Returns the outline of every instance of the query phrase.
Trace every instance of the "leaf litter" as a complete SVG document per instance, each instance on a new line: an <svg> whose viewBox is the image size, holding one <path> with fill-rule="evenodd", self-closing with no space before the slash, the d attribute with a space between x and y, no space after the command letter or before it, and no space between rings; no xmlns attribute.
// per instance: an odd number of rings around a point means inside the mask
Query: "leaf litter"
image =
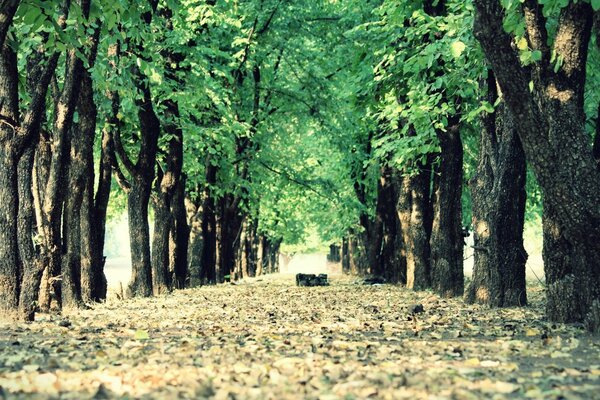
<svg viewBox="0 0 600 400"><path fill-rule="evenodd" d="M415 292L393 285L360 285L346 277L334 276L329 287L295 287L292 275L274 275L233 285L229 284L178 291L161 297L110 301L64 316L43 314L33 323L0 323L0 399L27 398L101 399L124 398L309 399L408 399L551 398L584 399L600 398L600 339L588 335L581 327L547 322L543 318L543 288L534 286L529 292L531 305L524 308L492 309L476 305L467 305L460 299L443 299L429 292Z"/></svg>

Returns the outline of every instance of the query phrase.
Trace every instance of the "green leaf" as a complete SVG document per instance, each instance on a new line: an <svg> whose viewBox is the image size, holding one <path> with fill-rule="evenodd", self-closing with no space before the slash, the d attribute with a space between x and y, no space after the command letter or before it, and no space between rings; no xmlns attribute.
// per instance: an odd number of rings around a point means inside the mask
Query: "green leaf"
<svg viewBox="0 0 600 400"><path fill-rule="evenodd" d="M591 0L591 4L594 11L596 11L600 10L600 0Z"/></svg>
<svg viewBox="0 0 600 400"><path fill-rule="evenodd" d="M453 42L451 46L451 53L454 58L459 58L463 52L465 50L466 46L462 41L458 40L458 41Z"/></svg>
<svg viewBox="0 0 600 400"><path fill-rule="evenodd" d="M517 43L517 48L522 51L527 50L528 48L528 44L527 40L523 37L519 39Z"/></svg>
<svg viewBox="0 0 600 400"><path fill-rule="evenodd" d="M134 339L139 340L148 340L150 339L148 331L139 329L135 331L134 338Z"/></svg>
<svg viewBox="0 0 600 400"><path fill-rule="evenodd" d="M531 60L535 62L536 61L540 61L542 56L542 55L541 51L537 50L533 50L531 54Z"/></svg>

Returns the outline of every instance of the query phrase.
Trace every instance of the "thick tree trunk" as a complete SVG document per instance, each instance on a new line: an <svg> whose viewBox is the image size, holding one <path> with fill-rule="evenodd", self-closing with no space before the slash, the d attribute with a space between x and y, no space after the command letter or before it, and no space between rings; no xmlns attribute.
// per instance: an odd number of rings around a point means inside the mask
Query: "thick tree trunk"
<svg viewBox="0 0 600 400"><path fill-rule="evenodd" d="M185 206L185 177L179 181L173 197L171 207L171 214L173 223L170 235L171 246L169 250L171 254L169 258L171 267L170 268L174 276L174 287L181 290L187 286L188 268L188 245L190 241L190 228L187 222Z"/></svg>
<svg viewBox="0 0 600 400"><path fill-rule="evenodd" d="M0 170L0 236L0 311L6 311L12 314L17 308L17 300L20 295L25 295L20 317L28 320L33 318L31 297L35 295L35 270L39 265L29 265L31 258L31 232L27 232L31 227L31 216L26 214L30 212L31 188L25 189L31 179L30 162L32 148L42 119L48 85L57 63L58 53L45 60L43 53L33 53L28 60L28 87L31 96L29 106L21 119L19 115L19 98L17 60L17 54L4 41L19 2L9 1L3 4L0 26L0 99L0 158L2 162ZM23 190L23 203L20 208L18 203L19 189L17 185L17 170L20 156L22 152L26 153L27 159L20 170L24 175L18 177ZM23 266L26 273L26 294L19 289ZM21 210L19 220L18 226L17 209ZM19 251L24 251L23 255L19 258Z"/></svg>
<svg viewBox="0 0 600 400"><path fill-rule="evenodd" d="M80 221L81 283L81 296L84 301L100 301L106 298L107 283L104 274L104 258L103 254L106 220L106 209L110 194L111 172L111 161L109 151L112 151L112 137L104 130L102 136L98 186L95 198L94 193L95 180L94 165L94 142L96 134L96 127L97 109L94 99L93 85L90 73L87 69L82 73L81 86L78 105L79 117L79 131L72 140L73 151L79 156L71 160L71 166L75 174L83 179L83 191L79 214ZM93 46L89 59L90 66L94 64L96 56L99 33L99 28L97 28L92 38ZM113 111L109 119L110 124L115 124L116 114L113 103ZM72 255L67 250L68 258Z"/></svg>
<svg viewBox="0 0 600 400"><path fill-rule="evenodd" d="M494 113L483 115L479 159L476 175L470 181L473 208L474 266L472 281L466 293L466 301L470 303L476 302L495 307L522 306L527 304L525 272L527 255L523 246L523 234L526 194L525 189L526 169L525 156L515 128L514 122L504 103L500 103ZM491 72L488 81L488 100L493 105L496 100L495 92L496 84Z"/></svg>
<svg viewBox="0 0 600 400"><path fill-rule="evenodd" d="M227 194L221 198L219 207L220 211L219 226L220 224L219 249L219 261L218 282L223 282L228 275L231 280L235 268L237 251L240 245L240 241L243 219L239 214L239 210L237 206L237 202L233 195Z"/></svg>
<svg viewBox="0 0 600 400"><path fill-rule="evenodd" d="M18 304L20 284L20 262L18 254L17 227L18 198L17 175L18 156L13 144L19 119L18 92L18 79L16 54L7 46L3 46L0 50L0 94L3 101L0 104L0 314L11 315L17 310Z"/></svg>
<svg viewBox="0 0 600 400"><path fill-rule="evenodd" d="M169 292L171 287L170 277L168 269L169 265L169 235L171 230L172 222L169 204L170 202L169 194L158 188L159 193L154 195L153 201L154 217L154 230L152 238L152 291L155 296ZM157 182L162 181L162 176L159 174Z"/></svg>
<svg viewBox="0 0 600 400"><path fill-rule="evenodd" d="M0 3L0 50L4 47L6 37L13 20L13 18L17 10L21 0L2 0Z"/></svg>
<svg viewBox="0 0 600 400"><path fill-rule="evenodd" d="M272 273L270 261L271 247L271 242L268 237L263 235L261 238L261 255L260 259L261 263L261 274L268 274Z"/></svg>
<svg viewBox="0 0 600 400"><path fill-rule="evenodd" d="M548 288L547 315L552 320L562 322L585 322L591 330L600 330L600 222L600 174L584 126L583 97L585 86L587 55L590 40L593 14L590 4L585 2L571 2L560 11L552 49L548 47L545 19L538 2L526 1L523 5L530 49L541 51L541 60L533 65L523 68L512 45L514 40L502 30L504 11L498 1L477 0L474 31L495 73L508 107L515 120L527 160L534 172L542 190L544 201L544 264ZM557 72L550 59L555 56L563 61Z"/></svg>
<svg viewBox="0 0 600 400"><path fill-rule="evenodd" d="M128 220L132 267L132 274L127 293L128 297L146 297L152 294L151 258L150 249L150 239L148 219L148 206L150 194L150 188L146 180L134 179L132 183L131 190L128 196Z"/></svg>
<svg viewBox="0 0 600 400"><path fill-rule="evenodd" d="M281 239L275 239L271 244L270 248L269 259L270 268L271 273L277 273L280 271L279 258L282 241Z"/></svg>
<svg viewBox="0 0 600 400"><path fill-rule="evenodd" d="M216 179L217 167L207 162L206 180L207 184L204 193L204 199L202 207L202 220L201 224L202 234L202 246L200 270L200 275L199 279L202 284L215 284L217 280L216 274L217 254L217 236L216 207L215 200L212 194L212 190L210 186L216 184Z"/></svg>
<svg viewBox="0 0 600 400"><path fill-rule="evenodd" d="M66 241L66 254L62 261L62 305L63 309L70 308L77 308L82 304L81 287L81 223L80 212L83 196L85 182L85 178L74 171L70 169L68 178L69 188L69 194L66 198L64 212L64 234ZM71 160L75 158L72 151Z"/></svg>
<svg viewBox="0 0 600 400"><path fill-rule="evenodd" d="M464 239L462 233L462 213L461 198L462 194L463 160L462 144L458 125L450 123L446 132L439 132L438 137L441 147L439 173L434 177L433 208L433 221L430 241L431 255L431 281L433 289L440 295L445 297L458 296L462 295L464 290L463 253Z"/></svg>
<svg viewBox="0 0 600 400"><path fill-rule="evenodd" d="M342 251L341 249L342 254L341 256L342 270L343 274L349 274L350 272L350 259L349 238L345 236L342 240Z"/></svg>
<svg viewBox="0 0 600 400"><path fill-rule="evenodd" d="M84 71L81 75L81 85L78 104L79 116L79 122L70 131L70 155L68 161L68 180L69 194L66 200L65 210L66 228L66 252L65 261L66 265L63 274L63 292L71 303L62 305L76 307L84 300L91 300L94 280L91 249L92 236L92 229L89 218L92 205L89 196L94 183L93 148L95 133L97 112L93 97L92 81L88 71Z"/></svg>
<svg viewBox="0 0 600 400"><path fill-rule="evenodd" d="M329 247L329 253L327 256L327 261L333 263L337 263L341 261L341 249L339 245L337 244L330 244Z"/></svg>
<svg viewBox="0 0 600 400"><path fill-rule="evenodd" d="M19 307L19 319L27 321L33 321L35 313L38 296L42 275L44 268L40 261L39 256L35 248L33 238L36 233L35 228L36 222L32 191L32 179L35 148L33 145L27 147L20 160L18 166L18 180L19 200L18 223L18 238L20 258L23 266L23 277L20 290Z"/></svg>
<svg viewBox="0 0 600 400"><path fill-rule="evenodd" d="M400 221L396 209L398 201L399 184L398 171L390 167L385 167L381 178L383 194L382 198L383 200L381 208L383 224L383 232L381 256L381 262L383 266L384 276L387 282L392 283L406 283L406 260L403 248L402 234L400 228Z"/></svg>
<svg viewBox="0 0 600 400"><path fill-rule="evenodd" d="M421 290L431 287L430 243L431 219L430 187L431 183L431 163L424 166L419 167L414 171L408 171L402 179L399 192L397 209L406 257L406 283L408 289Z"/></svg>

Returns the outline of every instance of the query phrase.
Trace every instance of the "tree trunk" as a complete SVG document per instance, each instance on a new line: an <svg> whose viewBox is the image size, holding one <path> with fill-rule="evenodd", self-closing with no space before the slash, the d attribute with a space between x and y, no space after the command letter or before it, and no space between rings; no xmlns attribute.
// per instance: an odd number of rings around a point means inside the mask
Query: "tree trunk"
<svg viewBox="0 0 600 400"><path fill-rule="evenodd" d="M188 251L187 255L188 263L188 267L189 287L195 287L201 285L202 283L200 279L201 273L201 263L203 242L202 241L202 218L203 214L199 199L193 201L187 197L185 200L185 205L189 230Z"/></svg>
<svg viewBox="0 0 600 400"><path fill-rule="evenodd" d="M342 257L341 255L342 270L343 274L349 274L350 272L350 259L349 238L345 236L342 240Z"/></svg>
<svg viewBox="0 0 600 400"><path fill-rule="evenodd" d="M19 199L18 224L18 239L20 256L23 267L23 277L20 290L19 307L19 319L27 321L33 321L35 313L39 289L44 268L40 261L39 255L35 248L33 238L35 234L35 227L36 223L32 191L32 176L35 151L35 147L32 145L27 147L18 164L18 181Z"/></svg>
<svg viewBox="0 0 600 400"><path fill-rule="evenodd" d="M600 175L584 125L583 98L585 86L587 55L591 33L593 11L587 2L571 2L560 11L554 40L550 41L541 7L537 2L527 1L523 4L529 48L540 52L541 60L531 66L523 67L513 47L513 38L502 30L504 11L498 1L477 0L474 31L495 73L508 107L514 118L527 160L531 166L541 187L544 200L544 263L547 285L547 315L551 320L561 322L585 322L590 330L600 330L600 224ZM562 62L555 73L551 57L561 58Z"/></svg>
<svg viewBox="0 0 600 400"><path fill-rule="evenodd" d="M81 204L75 206L79 208L80 228L81 276L80 280L81 288L81 296L84 301L100 301L106 298L107 283L104 274L104 259L103 254L106 220L106 209L110 192L111 175L110 158L107 147L112 145L112 140L105 131L102 135L98 189L95 199L94 192L95 181L94 164L94 142L96 134L96 127L97 109L94 99L93 85L89 70L82 72L78 107L79 115L79 131L72 140L73 152L77 153L77 157L71 160L72 172L76 174L73 179L83 179L83 190ZM93 67L96 57L100 31L97 27L91 39L93 44L89 59L89 65ZM116 113L113 109L113 114L108 118L111 124L115 123ZM68 250L68 257L73 257Z"/></svg>
<svg viewBox="0 0 600 400"><path fill-rule="evenodd" d="M65 260L66 266L63 276L63 284L68 292L62 291L71 303L70 305L75 307L85 299L91 301L94 280L90 247L92 229L98 229L98 227L92 228L89 219L91 203L89 198L90 190L94 183L93 148L95 134L97 110L93 98L93 92L92 81L88 71L84 71L81 75L81 85L78 104L79 116L79 122L70 131L70 156L68 162L68 180L69 194L66 200L65 210L67 247Z"/></svg>
<svg viewBox="0 0 600 400"><path fill-rule="evenodd" d="M64 211L64 235L66 239L66 253L62 263L62 308L77 308L82 304L81 285L81 222L80 213L84 190L85 178L76 171L73 170L73 162L78 158L71 152L71 162L68 180L69 188L69 195L66 197Z"/></svg>
<svg viewBox="0 0 600 400"><path fill-rule="evenodd" d="M206 177L207 176L204 194L204 199L202 207L202 246L200 270L200 275L199 279L202 284L215 284L217 280L216 274L217 254L217 236L216 207L215 200L213 196L211 186L216 183L216 179L217 167L212 165L209 160L207 163Z"/></svg>
<svg viewBox="0 0 600 400"><path fill-rule="evenodd" d="M440 295L444 297L459 296L463 294L464 288L463 255L464 239L462 233L462 205L461 207L463 167L463 152L458 123L450 123L446 132L438 132L438 137L441 147L439 172L434 179L433 206L433 221L430 241L431 255L431 280L433 289Z"/></svg>
<svg viewBox="0 0 600 400"><path fill-rule="evenodd" d="M0 310L11 314L17 310L18 298L24 296L20 316L25 319L33 319L33 311L31 298L35 296L36 269L39 265L30 265L31 257L32 224L31 205L31 186L27 191L26 187L31 179L30 160L32 156L30 152L34 145L44 113L47 88L58 62L58 52L47 59L43 52L33 53L27 61L28 72L27 83L31 96L28 108L21 119L19 113L19 95L17 61L17 54L4 41L19 1L8 1L3 6L2 20L0 24L0 99L0 158L2 164L0 168L0 236ZM23 268L26 274L25 293L20 289ZM20 208L18 199L19 193L18 180L22 190L23 200ZM19 164L19 158L23 152L26 158L25 164ZM21 174L17 179L17 169L20 165ZM19 250L24 252L19 258Z"/></svg>
<svg viewBox="0 0 600 400"><path fill-rule="evenodd" d="M249 223L246 244L248 277L253 277L257 276L258 269L259 255L259 245L258 224L258 220L254 219Z"/></svg>
<svg viewBox="0 0 600 400"><path fill-rule="evenodd" d="M132 274L127 293L128 297L146 297L152 294L151 258L150 249L150 239L148 219L148 206L150 194L150 188L146 179L134 179L132 183L131 190L128 196L128 219L130 243L132 267Z"/></svg>
<svg viewBox="0 0 600 400"><path fill-rule="evenodd" d="M390 167L385 167L382 174L382 189L384 193L382 197L385 200L381 208L383 224L383 232L381 256L381 262L383 266L384 276L387 282L392 283L406 283L406 261L405 254L403 250L403 244L399 218L396 209L398 201L399 181L398 176L398 171Z"/></svg>
<svg viewBox="0 0 600 400"><path fill-rule="evenodd" d="M526 169L525 156L511 116L504 103L499 103L494 113L483 115L479 159L476 175L470 181L472 194L474 249L474 267L472 281L466 293L466 301L470 303L476 302L494 307L522 306L527 304L525 272L527 255L523 246L523 234L526 194L525 189ZM496 83L490 70L488 81L488 101L493 105L496 101Z"/></svg>
<svg viewBox="0 0 600 400"><path fill-rule="evenodd" d="M170 195L159 188L156 190L160 193L155 194L153 198L154 220L154 230L152 238L152 291L155 296L169 292L171 287L170 277L168 269L169 265L169 236L172 224L172 216L170 212ZM157 182L163 181L162 175L158 173Z"/></svg>
<svg viewBox="0 0 600 400"><path fill-rule="evenodd" d="M224 282L227 276L232 280L232 274L235 269L237 249L239 249L241 232L243 220L239 214L239 210L237 206L237 201L232 194L226 194L221 198L219 207L220 211L219 226L220 226L219 247L219 261L218 282Z"/></svg>
<svg viewBox="0 0 600 400"><path fill-rule="evenodd" d="M407 171L401 182L397 209L406 255L406 284L408 289L421 290L431 287L431 273L430 256L431 208L430 198L431 172L429 163L424 166L418 168L414 171Z"/></svg>
<svg viewBox="0 0 600 400"><path fill-rule="evenodd" d="M329 253L327 256L327 261L333 263L337 263L341 261L341 249L339 245L335 244L330 244L329 247Z"/></svg>
<svg viewBox="0 0 600 400"><path fill-rule="evenodd" d="M17 170L18 156L13 141L17 133L16 130L19 119L18 90L18 78L16 54L7 46L3 46L0 50L0 94L3 101L0 102L0 216L0 313L11 315L17 310L20 286L20 262L18 254L17 227L18 199Z"/></svg>
<svg viewBox="0 0 600 400"><path fill-rule="evenodd" d="M171 207L171 213L173 224L170 235L172 245L170 249L171 254L170 259L171 269L174 275L174 287L181 290L187 286L188 268L188 246L190 239L190 228L187 222L185 206L185 176L179 181L172 200Z"/></svg>

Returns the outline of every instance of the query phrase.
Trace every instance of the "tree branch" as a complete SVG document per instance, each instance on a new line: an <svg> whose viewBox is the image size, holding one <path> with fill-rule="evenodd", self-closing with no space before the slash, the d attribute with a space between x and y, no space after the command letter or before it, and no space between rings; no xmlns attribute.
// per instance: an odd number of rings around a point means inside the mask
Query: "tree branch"
<svg viewBox="0 0 600 400"><path fill-rule="evenodd" d="M550 63L550 49L547 43L548 39L548 34L546 28L546 19L542 12L542 7L537 0L526 0L522 7L525 20L528 41L531 49L538 50L542 53L542 57L539 63L538 68L539 71L546 71ZM543 78L541 74L539 78Z"/></svg>
<svg viewBox="0 0 600 400"><path fill-rule="evenodd" d="M20 1L18 0L1 0L0 3L0 49L4 46L5 40L9 29L12 23L15 14L18 8Z"/></svg>

